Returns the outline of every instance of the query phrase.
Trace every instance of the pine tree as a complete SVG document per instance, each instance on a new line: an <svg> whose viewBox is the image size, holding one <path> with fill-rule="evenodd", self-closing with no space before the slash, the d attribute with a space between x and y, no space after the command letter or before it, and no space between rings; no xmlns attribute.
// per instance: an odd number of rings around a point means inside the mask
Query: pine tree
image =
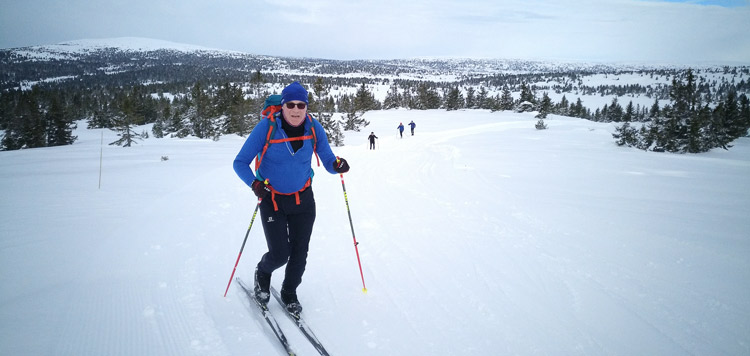
<svg viewBox="0 0 750 356"><path fill-rule="evenodd" d="M24 92L19 95L18 102L12 119L8 122L5 134L2 141L3 148L7 150L12 150L24 148L34 148L46 146L47 140L46 141L47 128L46 121L40 107L38 98L41 94L36 86L29 92Z"/></svg>
<svg viewBox="0 0 750 356"><path fill-rule="evenodd" d="M728 138L731 140L744 136L747 132L747 128L744 124L740 111L741 111L736 91L733 90L728 92L726 97L723 102L724 108L724 121L727 127L726 127Z"/></svg>
<svg viewBox="0 0 750 356"><path fill-rule="evenodd" d="M622 116L622 121L627 122L631 122L635 121L637 115L632 101L630 101L626 107L624 114Z"/></svg>
<svg viewBox="0 0 750 356"><path fill-rule="evenodd" d="M185 114L184 120L189 123L190 130L193 135L199 138L214 138L215 130L214 124L210 115L211 111L210 104L210 98L204 91L200 83L197 81L191 90L190 102L190 106Z"/></svg>
<svg viewBox="0 0 750 356"><path fill-rule="evenodd" d="M465 104L466 108L470 109L474 109L476 107L475 90L473 87L468 87L466 91L466 95Z"/></svg>
<svg viewBox="0 0 750 356"><path fill-rule="evenodd" d="M379 108L379 104L372 93L366 87L365 83L362 83L355 95L353 102L354 106L354 110L362 114L367 111L373 110L377 110Z"/></svg>
<svg viewBox="0 0 750 356"><path fill-rule="evenodd" d="M480 109L489 109L488 97L488 93L486 89L482 86L479 91L477 95L476 103L476 107Z"/></svg>
<svg viewBox="0 0 750 356"><path fill-rule="evenodd" d="M503 89L502 90L502 94L499 100L499 106L500 110L513 110L514 98L513 100L512 94L508 86L509 85L504 85Z"/></svg>
<svg viewBox="0 0 750 356"><path fill-rule="evenodd" d="M311 101L311 105L310 109L317 111L317 118L325 130L328 141L336 146L340 146L343 145L343 135L340 122L334 118L335 106L334 100L327 95L331 87L326 84L322 78L319 76L313 86L313 91L315 94L315 100Z"/></svg>
<svg viewBox="0 0 750 356"><path fill-rule="evenodd" d="M384 100L383 104L383 108L385 110L398 108L402 106L402 102L401 95L399 94L397 85L394 82L391 86Z"/></svg>
<svg viewBox="0 0 750 356"><path fill-rule="evenodd" d="M416 109L416 104L413 93L412 94L413 89L410 87L405 87L402 89L404 89L401 95L401 101L402 107L404 107L410 109Z"/></svg>
<svg viewBox="0 0 750 356"><path fill-rule="evenodd" d="M112 130L118 132L119 139L113 142L109 143L109 145L115 145L125 147L129 147L138 140L142 139L142 135L134 131L133 126L131 122L131 117L125 115L121 115L114 118L115 126Z"/></svg>
<svg viewBox="0 0 750 356"><path fill-rule="evenodd" d="M343 95L339 105L340 111L344 112L344 122L343 127L345 131L359 131L364 127L369 126L369 122L363 119L362 116L365 110L363 110L367 105L368 92L364 88L364 94L359 92L360 99L358 103L357 97L352 98L348 95Z"/></svg>
<svg viewBox="0 0 750 356"><path fill-rule="evenodd" d="M615 139L617 144L621 146L625 145L630 147L638 145L638 131L630 125L630 122L625 122L620 126L615 128L616 133L612 134Z"/></svg>
<svg viewBox="0 0 750 356"><path fill-rule="evenodd" d="M750 136L750 101L746 95L742 94L739 99L739 106L740 118L742 125L744 129L744 134L741 136Z"/></svg>
<svg viewBox="0 0 750 356"><path fill-rule="evenodd" d="M649 111L649 119L652 120L657 118L660 116L661 112L658 100L656 98L654 103Z"/></svg>
<svg viewBox="0 0 750 356"><path fill-rule="evenodd" d="M449 111L461 109L463 108L465 104L463 96L459 88L458 87L454 87L449 90L447 95L445 105L447 110Z"/></svg>
<svg viewBox="0 0 750 356"><path fill-rule="evenodd" d="M707 152L711 147L710 140L708 139L710 136L706 134L711 118L711 109L706 105L696 112L696 116L690 121L687 133L688 134L686 147L683 149L687 152L694 153Z"/></svg>
<svg viewBox="0 0 750 356"><path fill-rule="evenodd" d="M58 93L50 98L50 105L46 117L48 130L47 137L47 146L59 146L72 144L78 137L71 135L74 127L73 119L68 118L66 112Z"/></svg>
<svg viewBox="0 0 750 356"><path fill-rule="evenodd" d="M617 97L615 97L609 106L604 105L607 108L602 110L603 117L603 121L610 122L619 122L623 121L623 108L619 103Z"/></svg>
<svg viewBox="0 0 750 356"><path fill-rule="evenodd" d="M543 130L548 128L548 127L544 122L542 118L540 118L535 125L535 128L538 130Z"/></svg>
<svg viewBox="0 0 750 356"><path fill-rule="evenodd" d="M539 106L539 111L537 115L534 117L541 119L545 119L552 109L552 103L550 98L547 93L548 92L544 92L543 95L542 100Z"/></svg>
<svg viewBox="0 0 750 356"><path fill-rule="evenodd" d="M578 96L576 103L571 106L570 111L570 115L574 117L582 118L586 118L587 116L581 100Z"/></svg>
<svg viewBox="0 0 750 356"><path fill-rule="evenodd" d="M417 103L417 109L423 110L430 109L436 109L440 108L441 104L441 99L439 95L435 89L431 87L426 83L423 82L418 85L417 90L417 95L416 99Z"/></svg>
<svg viewBox="0 0 750 356"><path fill-rule="evenodd" d="M560 102L555 107L554 112L559 115L565 116L569 116L569 108L570 104L565 95L563 95Z"/></svg>
<svg viewBox="0 0 750 356"><path fill-rule="evenodd" d="M501 111L502 110L501 105L501 99L499 95L496 95L493 97L488 98L488 106L491 112Z"/></svg>
<svg viewBox="0 0 750 356"><path fill-rule="evenodd" d="M527 83L523 82L521 85L521 91L519 100L519 104L522 103L527 102L532 104L532 106L536 105L536 100L535 96L530 88Z"/></svg>
<svg viewBox="0 0 750 356"><path fill-rule="evenodd" d="M235 84L231 84L227 82L218 90L214 99L215 110L217 115L223 118L221 125L221 133L228 134L236 134L242 136L248 135L251 129L250 122L251 117L255 117L255 115L250 114L241 88Z"/></svg>
<svg viewBox="0 0 750 356"><path fill-rule="evenodd" d="M257 70L252 76L250 82L253 89L253 93L256 98L266 97L262 91L263 85L267 82L263 76L260 71L261 70Z"/></svg>

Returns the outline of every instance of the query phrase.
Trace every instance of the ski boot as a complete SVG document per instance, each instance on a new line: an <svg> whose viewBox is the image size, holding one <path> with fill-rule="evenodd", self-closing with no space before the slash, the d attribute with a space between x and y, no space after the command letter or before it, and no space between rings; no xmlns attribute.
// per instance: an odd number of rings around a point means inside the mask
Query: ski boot
<svg viewBox="0 0 750 356"><path fill-rule="evenodd" d="M294 317L298 318L302 310L302 307L298 299L295 291L290 291L283 289L280 293L281 299L285 306L286 311Z"/></svg>
<svg viewBox="0 0 750 356"><path fill-rule="evenodd" d="M270 285L271 275L265 273L261 271L256 267L255 273L254 288L254 294L256 301L260 304L266 306L270 298Z"/></svg>

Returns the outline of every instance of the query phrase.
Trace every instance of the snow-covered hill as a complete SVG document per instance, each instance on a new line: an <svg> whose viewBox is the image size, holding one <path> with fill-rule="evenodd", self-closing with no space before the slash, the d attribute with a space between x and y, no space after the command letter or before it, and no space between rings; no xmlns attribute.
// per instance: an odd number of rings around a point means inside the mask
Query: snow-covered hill
<svg viewBox="0 0 750 356"><path fill-rule="evenodd" d="M353 169L344 176L368 292L363 293L339 177L317 168L314 186L318 211L307 271L299 291L307 319L332 355L680 355L750 354L749 300L750 256L750 140L742 137L731 151L718 150L700 155L659 154L617 147L611 142L612 125L559 117L547 120L549 130L535 131L533 115L478 111L397 111L367 112L367 132L349 133L337 154L348 159ZM71 146L0 152L0 355L279 355L283 354L235 286L222 297L255 205L253 193L235 176L231 164L244 139L224 136L219 142L191 139L149 139L129 149L105 145L115 139L112 132L96 130L78 129L79 140ZM237 274L247 280L265 247L259 223L252 228ZM316 354L286 319L279 319L300 356ZM397 138L396 125L415 120L416 135ZM373 130L379 137L379 150L368 151L365 137ZM282 283L278 273L272 284Z"/></svg>
<svg viewBox="0 0 750 356"><path fill-rule="evenodd" d="M198 46L153 39L133 37L122 37L120 38L94 39L87 39L68 41L52 45L34 46L15 49L13 52L16 56L30 60L45 61L43 60L61 59L72 60L85 58L85 56L92 55L102 51L141 52L170 51L174 51L186 53L203 52L212 52L229 54L234 53L229 51L214 49Z"/></svg>

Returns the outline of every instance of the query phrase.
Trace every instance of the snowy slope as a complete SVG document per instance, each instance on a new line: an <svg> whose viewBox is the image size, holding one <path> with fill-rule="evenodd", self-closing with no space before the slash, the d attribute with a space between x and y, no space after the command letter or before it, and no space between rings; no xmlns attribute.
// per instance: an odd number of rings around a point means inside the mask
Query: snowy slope
<svg viewBox="0 0 750 356"><path fill-rule="evenodd" d="M333 150L353 166L345 180L368 292L363 293L339 177L316 168L315 189L318 213L305 279L299 291L308 321L332 355L461 355L494 354L637 355L714 354L747 355L750 351L749 298L750 256L750 140L743 138L729 151L719 150L700 155L661 154L617 147L612 143L612 125L559 117L548 120L549 130L535 131L533 115L479 111L396 111L367 112L371 125L359 133L347 132L346 146ZM0 355L282 355L281 351L235 286L222 297L256 202L250 190L235 175L230 164L245 139L225 136L219 142L191 139L149 139L130 149L105 145L116 137L104 131L101 189L99 183L101 130L77 130L79 140L72 146L0 152ZM266 244L256 220L237 271L247 281ZM279 318L300 355L316 354L286 319ZM396 125L415 120L417 136L397 137ZM380 138L378 151L368 151L366 137L373 130ZM280 287L281 273L276 273L272 283Z"/></svg>
<svg viewBox="0 0 750 356"><path fill-rule="evenodd" d="M187 53L194 52L200 53L207 52L215 52L230 55L238 53L232 51L213 49L195 45L185 44L153 39L134 37L120 37L116 38L94 39L85 39L62 42L57 44L25 47L16 49L12 52L16 55L28 59L44 60L61 59L74 59L101 51L112 50L128 52L174 51Z"/></svg>

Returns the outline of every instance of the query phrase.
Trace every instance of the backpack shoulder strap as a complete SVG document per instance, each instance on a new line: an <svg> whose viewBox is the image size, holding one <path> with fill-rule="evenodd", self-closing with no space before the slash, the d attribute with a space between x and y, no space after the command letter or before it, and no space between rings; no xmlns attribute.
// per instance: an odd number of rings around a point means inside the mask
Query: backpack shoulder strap
<svg viewBox="0 0 750 356"><path fill-rule="evenodd" d="M274 94L267 97L260 115L262 120L268 120L269 128L265 138L265 142L262 151L257 155L255 167L256 175L258 175L258 169L267 150L271 140L274 136L276 128L276 114L281 111L281 104L282 96L278 94Z"/></svg>
<svg viewBox="0 0 750 356"><path fill-rule="evenodd" d="M312 135L313 145L313 152L315 155L318 167L320 167L320 162L319 157L317 153L317 136L315 132L315 123L311 115L307 113L307 118L309 119L310 123L310 127Z"/></svg>
<svg viewBox="0 0 750 356"><path fill-rule="evenodd" d="M269 146L277 128L275 115L271 114L271 115L266 117L264 120L267 120L269 128L266 134L265 138L265 142L263 147L261 151L257 156L255 162L256 160L255 168L256 176L259 174L258 171L263 158Z"/></svg>

